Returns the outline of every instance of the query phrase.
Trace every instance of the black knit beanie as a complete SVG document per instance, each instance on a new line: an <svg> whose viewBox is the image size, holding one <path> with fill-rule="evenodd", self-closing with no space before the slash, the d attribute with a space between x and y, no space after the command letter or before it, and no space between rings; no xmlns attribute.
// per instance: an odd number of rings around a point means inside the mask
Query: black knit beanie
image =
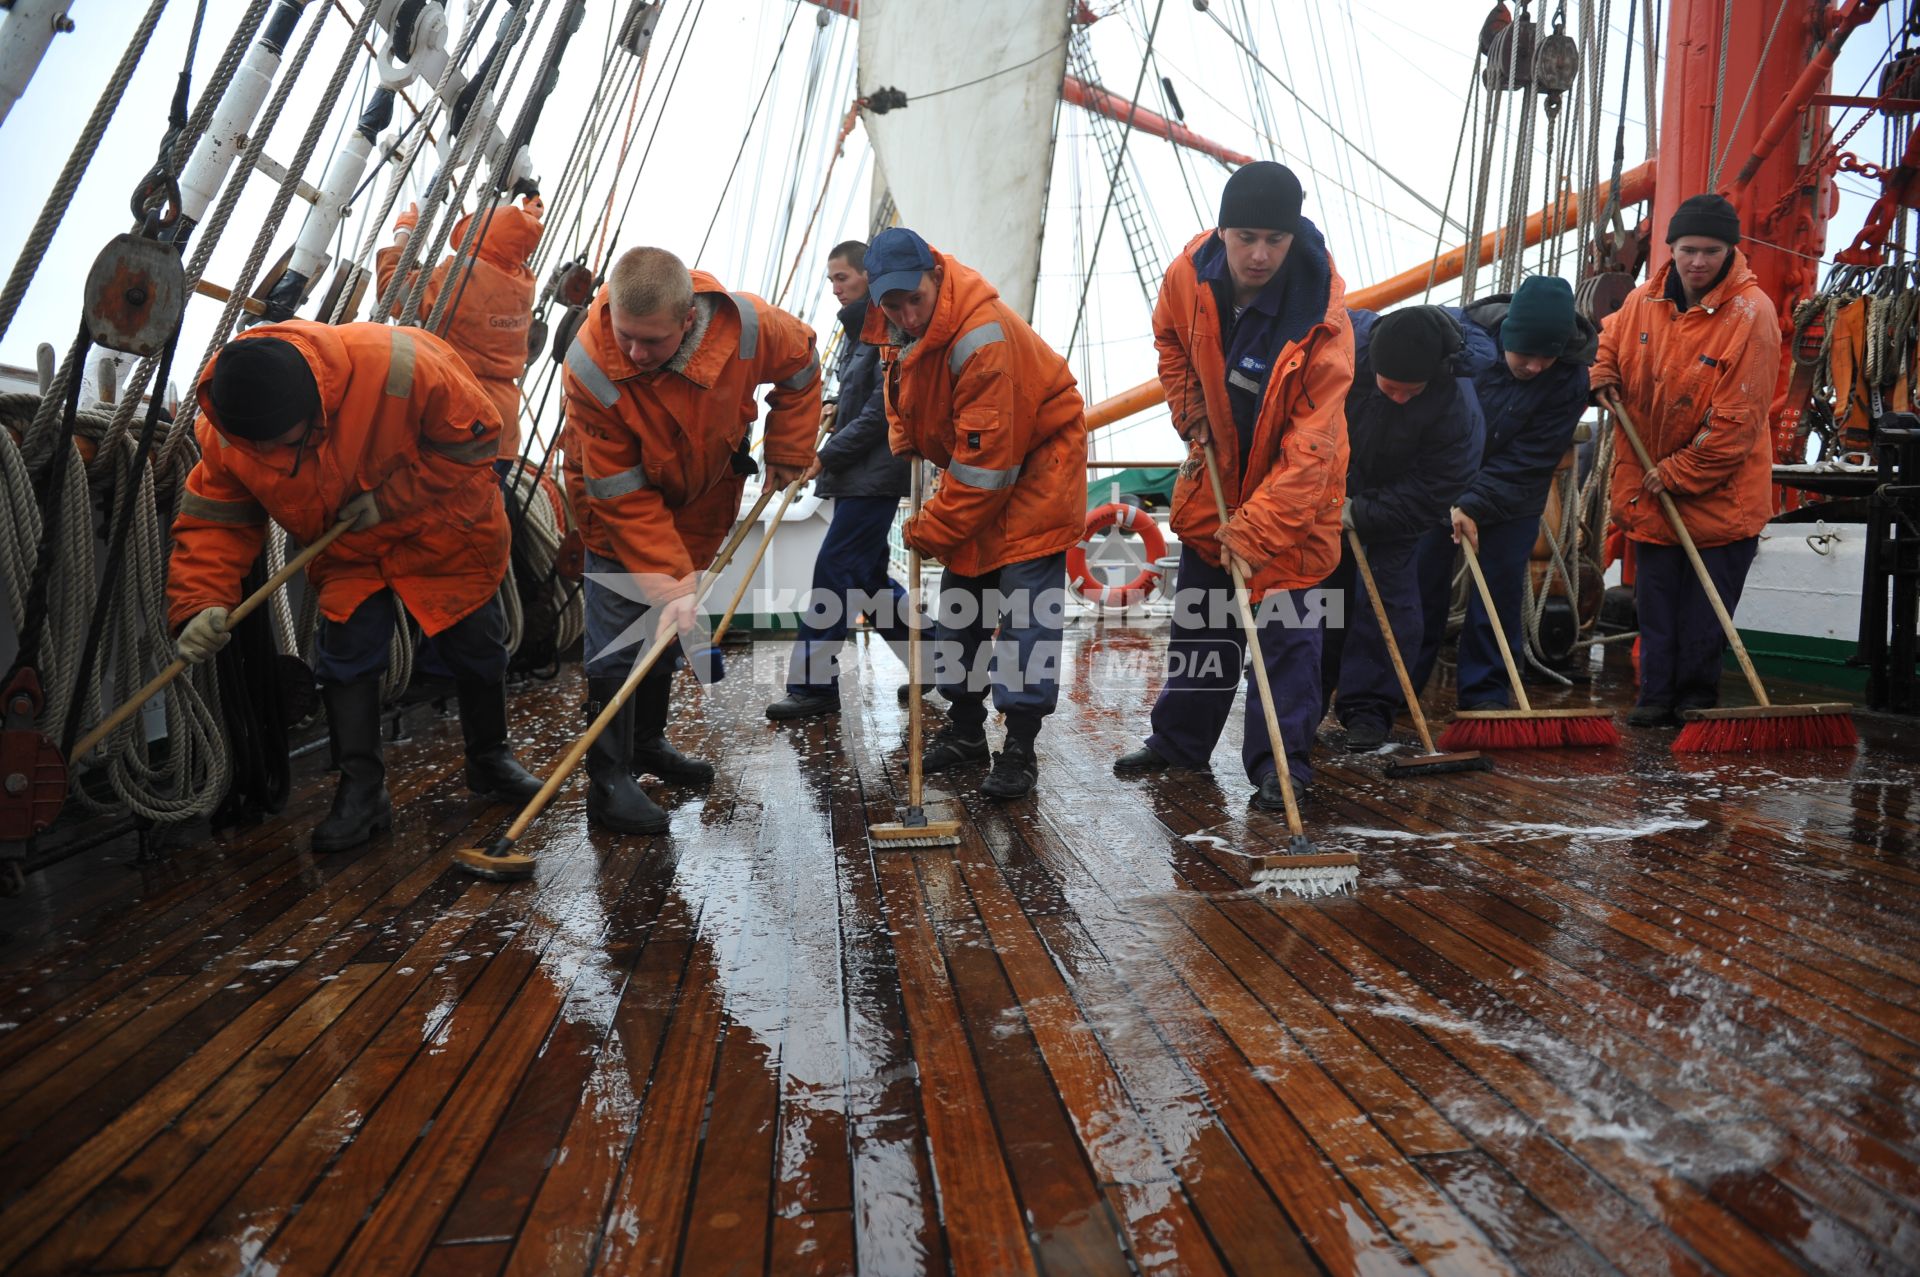
<svg viewBox="0 0 1920 1277"><path fill-rule="evenodd" d="M220 433L256 443L275 439L312 417L320 408L318 387L313 372L297 347L285 340L269 336L231 341L217 355L208 391Z"/></svg>
<svg viewBox="0 0 1920 1277"><path fill-rule="evenodd" d="M1368 356L1374 373L1393 381L1424 384L1447 372L1450 359L1463 348L1464 341L1457 322L1438 306L1417 306L1397 310L1381 317L1372 328Z"/></svg>
<svg viewBox="0 0 1920 1277"><path fill-rule="evenodd" d="M1738 213L1730 201L1716 194L1701 194L1686 199L1670 218L1666 232L1666 242L1670 244L1685 236L1704 236L1736 246L1740 239L1740 222Z"/></svg>
<svg viewBox="0 0 1920 1277"><path fill-rule="evenodd" d="M1292 233L1298 229L1303 201L1303 188L1293 172L1284 165L1269 161L1257 161L1239 168L1228 180L1222 193L1218 224L1221 229L1256 229Z"/></svg>

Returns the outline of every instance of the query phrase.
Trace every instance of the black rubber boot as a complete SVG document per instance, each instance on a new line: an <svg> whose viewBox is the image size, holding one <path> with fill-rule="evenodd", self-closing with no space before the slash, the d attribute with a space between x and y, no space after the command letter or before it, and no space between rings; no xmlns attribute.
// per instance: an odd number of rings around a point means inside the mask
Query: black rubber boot
<svg viewBox="0 0 1920 1277"><path fill-rule="evenodd" d="M466 745L466 780L470 790L490 798L524 804L536 795L544 783L519 764L508 745L506 694L504 684L461 680L457 687L462 730Z"/></svg>
<svg viewBox="0 0 1920 1277"><path fill-rule="evenodd" d="M620 834L652 834L665 831L670 823L666 812L656 805L638 784L631 773L633 703L629 700L587 751L586 762L589 779L587 810L589 826ZM617 677L588 678L589 718L594 719L614 697L625 679Z"/></svg>
<svg viewBox="0 0 1920 1277"><path fill-rule="evenodd" d="M1010 734L1006 739L1002 750L994 757L991 769L981 785L981 792L993 798L1010 799L1023 797L1032 791L1037 781L1037 768L1033 739Z"/></svg>
<svg viewBox="0 0 1920 1277"><path fill-rule="evenodd" d="M633 743L632 766L637 773L651 774L663 780L704 787L713 781L716 772L710 763L684 755L671 745L665 734L670 708L672 681L669 675L647 677L636 689L630 706L633 717Z"/></svg>
<svg viewBox="0 0 1920 1277"><path fill-rule="evenodd" d="M1381 747L1390 736L1390 725L1387 720L1373 715L1358 715L1346 725L1346 748L1349 753L1370 752Z"/></svg>
<svg viewBox="0 0 1920 1277"><path fill-rule="evenodd" d="M361 845L392 826L391 804L384 780L380 733L380 680L376 677L348 683L323 683L321 691L340 774L330 813L312 832L312 851L323 853L342 851Z"/></svg>

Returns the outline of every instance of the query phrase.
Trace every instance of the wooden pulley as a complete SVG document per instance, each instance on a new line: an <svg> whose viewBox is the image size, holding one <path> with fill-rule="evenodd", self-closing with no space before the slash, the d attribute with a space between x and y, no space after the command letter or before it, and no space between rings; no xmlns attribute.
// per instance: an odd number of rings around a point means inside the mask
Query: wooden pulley
<svg viewBox="0 0 1920 1277"><path fill-rule="evenodd" d="M1578 79L1580 68L1580 52L1576 41L1562 31L1556 30L1538 42L1533 51L1532 64L1533 85L1538 92L1556 97L1571 89Z"/></svg>
<svg viewBox="0 0 1920 1277"><path fill-rule="evenodd" d="M551 357L556 362L563 362L579 328L586 318L587 308L583 305L567 307L553 326Z"/></svg>
<svg viewBox="0 0 1920 1277"><path fill-rule="evenodd" d="M533 317L529 327L528 340L525 367L530 369L547 347L550 335L549 325L543 318Z"/></svg>
<svg viewBox="0 0 1920 1277"><path fill-rule="evenodd" d="M554 296L564 307L583 307L592 301L595 289L594 273L584 262L574 261L557 266L554 277Z"/></svg>
<svg viewBox="0 0 1920 1277"><path fill-rule="evenodd" d="M1632 276L1623 272L1609 271L1584 278L1575 290L1576 306L1580 313L1597 326L1622 307L1633 288Z"/></svg>
<svg viewBox="0 0 1920 1277"><path fill-rule="evenodd" d="M359 266L348 263L337 268L321 300L314 317L324 322L330 320L344 293L346 300L338 321L342 324L355 322L368 289L371 274Z"/></svg>
<svg viewBox="0 0 1920 1277"><path fill-rule="evenodd" d="M1530 17L1522 16L1501 29L1493 36L1482 75L1483 86L1490 91L1527 89L1534 83L1536 49L1538 44L1537 25Z"/></svg>
<svg viewBox="0 0 1920 1277"><path fill-rule="evenodd" d="M0 699L0 845L24 843L52 826L60 813L67 791L67 767L57 743L32 726L44 709L44 700L37 674L30 667L17 670Z"/></svg>
<svg viewBox="0 0 1920 1277"><path fill-rule="evenodd" d="M171 246L127 232L112 238L97 256L88 274L83 295L83 312L93 342L107 348L144 357L158 354L180 325L186 298L186 278L176 250Z"/></svg>

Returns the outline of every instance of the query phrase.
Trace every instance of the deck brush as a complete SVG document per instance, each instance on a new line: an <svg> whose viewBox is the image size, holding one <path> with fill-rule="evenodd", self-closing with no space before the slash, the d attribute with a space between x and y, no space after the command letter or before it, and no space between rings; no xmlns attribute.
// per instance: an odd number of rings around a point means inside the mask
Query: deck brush
<svg viewBox="0 0 1920 1277"><path fill-rule="evenodd" d="M1492 760L1478 752L1439 753L1436 749L1415 689L1405 665L1382 597L1379 592L1364 548L1356 531L1349 529L1347 535L1364 587L1368 594L1412 719L1425 751L1424 757L1388 761L1383 773L1391 779L1492 770Z"/></svg>
<svg viewBox="0 0 1920 1277"><path fill-rule="evenodd" d="M870 839L887 849L956 846L961 843L960 822L928 819L923 804L924 774L922 756L925 713L920 688L922 670L920 657L921 633L922 561L918 550L909 547L908 641L909 783L909 803L903 820L868 826ZM912 513L918 515L922 503L924 466L915 460L912 475Z"/></svg>
<svg viewBox="0 0 1920 1277"><path fill-rule="evenodd" d="M1317 851L1303 833L1292 838L1287 853L1262 857L1251 874L1253 884L1287 892L1308 899L1353 893L1357 885L1358 859L1355 853L1327 853Z"/></svg>
<svg viewBox="0 0 1920 1277"><path fill-rule="evenodd" d="M520 838L568 779L592 745L619 714L641 682L679 636L672 626L664 626L587 730L568 749L540 789L503 833L485 847L457 848L452 857L460 870L488 881L507 882L531 878L537 861L531 853L515 849ZM745 518L739 523L706 573L700 601L720 578L751 527L757 522L773 495L773 488L765 488ZM797 480L786 488L789 500L801 483ZM778 525L777 520L768 528L767 538ZM764 537L759 551L764 554L767 542Z"/></svg>
<svg viewBox="0 0 1920 1277"><path fill-rule="evenodd" d="M1657 494L1664 515L1687 556L1743 672L1756 704L1748 707L1683 710L1686 723L1671 747L1675 753L1751 752L1796 749L1852 748L1859 741L1850 706L1844 703L1773 705L1672 496L1663 490ZM1644 470L1650 474L1656 468L1628 414L1615 399L1603 404L1613 415Z"/></svg>
<svg viewBox="0 0 1920 1277"><path fill-rule="evenodd" d="M1517 709L1458 711L1440 737L1440 747L1451 750L1508 749L1543 749L1577 747L1610 747L1621 743L1609 710L1594 707L1571 709L1533 709L1526 692L1473 544L1463 537L1460 543L1506 668Z"/></svg>
<svg viewBox="0 0 1920 1277"><path fill-rule="evenodd" d="M1290 838L1286 854L1263 857L1251 875L1253 884L1309 898L1349 892L1358 885L1359 860L1354 853L1322 853L1305 834L1291 778L1288 756L1280 729L1250 599L1249 589L1238 563L1223 547L1222 560L1229 569L1263 712ZM1222 529L1228 524L1229 516L1213 445L1209 439L1201 445Z"/></svg>

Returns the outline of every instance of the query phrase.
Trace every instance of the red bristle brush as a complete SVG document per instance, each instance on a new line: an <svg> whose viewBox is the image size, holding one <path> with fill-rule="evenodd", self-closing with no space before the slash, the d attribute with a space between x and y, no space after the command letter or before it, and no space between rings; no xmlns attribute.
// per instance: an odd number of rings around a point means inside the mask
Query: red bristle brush
<svg viewBox="0 0 1920 1277"><path fill-rule="evenodd" d="M1489 588L1472 544L1464 539L1460 542L1502 655L1518 709L1457 711L1438 741L1442 750L1531 749L1614 746L1621 742L1608 710L1597 708L1535 710L1530 704Z"/></svg>
<svg viewBox="0 0 1920 1277"><path fill-rule="evenodd" d="M1671 746L1675 753L1716 753L1854 747L1858 739L1850 705L1841 702L1773 705L1672 497L1663 490L1657 494L1662 510L1690 562L1748 682L1756 704L1749 707L1684 710L1685 725ZM1629 417L1615 400L1606 404L1645 471L1652 472L1655 466Z"/></svg>

